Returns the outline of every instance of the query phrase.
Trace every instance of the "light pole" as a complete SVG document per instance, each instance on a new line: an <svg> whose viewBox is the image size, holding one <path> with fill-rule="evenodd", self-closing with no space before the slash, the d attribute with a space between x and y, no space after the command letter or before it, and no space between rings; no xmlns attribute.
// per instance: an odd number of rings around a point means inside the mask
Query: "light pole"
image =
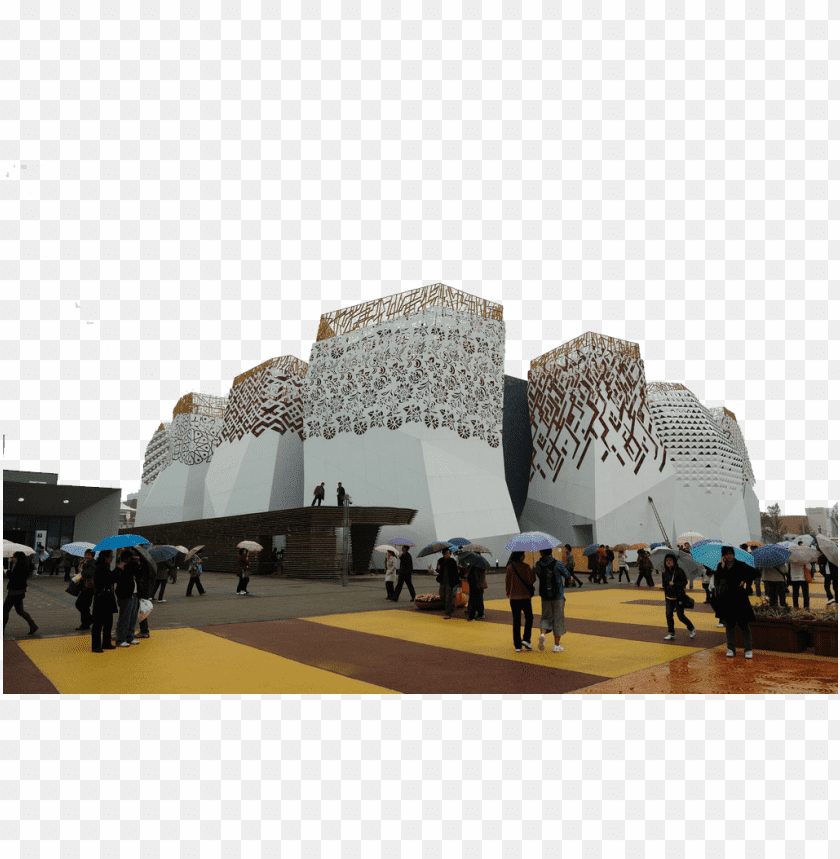
<svg viewBox="0 0 840 859"><path fill-rule="evenodd" d="M346 587L349 583L350 545L349 518L349 507L352 500L349 494L345 494L343 502L344 512L343 522L342 565L342 586Z"/></svg>

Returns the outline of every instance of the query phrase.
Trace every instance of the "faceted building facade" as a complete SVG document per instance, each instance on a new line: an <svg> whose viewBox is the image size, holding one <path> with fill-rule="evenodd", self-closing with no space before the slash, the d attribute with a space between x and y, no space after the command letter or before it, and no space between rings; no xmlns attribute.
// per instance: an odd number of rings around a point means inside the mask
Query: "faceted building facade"
<svg viewBox="0 0 840 859"><path fill-rule="evenodd" d="M532 361L528 379L528 398L532 435L531 473L527 500L519 522L522 529L548 531L575 545L634 541L635 535L644 535L645 542L663 538L648 498L652 498L669 539L675 540L673 506L676 473L658 434L647 401L644 365L636 344L589 332Z"/></svg>
<svg viewBox="0 0 840 859"><path fill-rule="evenodd" d="M307 501L315 485L326 482L327 504L335 504L337 481L341 481L355 505L411 508L419 511L410 528L382 528L381 543L399 534L422 546L431 541L462 537L485 544L500 559L505 542L519 531L506 481L502 441L504 382L504 326L501 306L438 284L323 315L317 341L313 347L304 388L304 464Z"/></svg>
<svg viewBox="0 0 840 859"><path fill-rule="evenodd" d="M308 364L292 356L282 356L265 362L236 377L228 395L223 426L205 480L204 519L300 507L303 502L303 407L302 392Z"/></svg>
<svg viewBox="0 0 840 859"><path fill-rule="evenodd" d="M169 461L156 475L145 498L138 498L138 508L135 523L137 530L144 525L200 519L204 517L204 499L205 479L214 453L219 443L225 412L225 398L197 393L190 393L180 399L173 410L173 418L168 428ZM161 454L161 463L167 455Z"/></svg>

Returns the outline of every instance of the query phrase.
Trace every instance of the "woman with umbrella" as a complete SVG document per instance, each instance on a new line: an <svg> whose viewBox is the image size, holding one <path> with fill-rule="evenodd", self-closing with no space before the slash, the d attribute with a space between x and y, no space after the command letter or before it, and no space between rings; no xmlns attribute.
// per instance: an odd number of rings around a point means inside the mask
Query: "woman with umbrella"
<svg viewBox="0 0 840 859"><path fill-rule="evenodd" d="M29 624L29 634L34 635L38 628L31 616L24 610L23 603L27 588L27 582L31 572L31 563L23 551L15 551L12 557L13 564L9 570L7 595L3 605L3 623L4 631L8 622L11 610L14 606L15 612Z"/></svg>
<svg viewBox="0 0 840 859"><path fill-rule="evenodd" d="M764 582L766 596L771 607L781 606L787 609L786 596L787 561L790 557L790 551L776 545L769 545L756 548L752 554L753 561Z"/></svg>
<svg viewBox="0 0 840 859"><path fill-rule="evenodd" d="M236 591L236 595L248 595L247 586L251 578L247 575L250 565L247 548L240 548L239 552L237 572L239 576Z"/></svg>
<svg viewBox="0 0 840 859"><path fill-rule="evenodd" d="M92 652L101 653L105 650L117 649L111 642L111 634L113 623L113 617L118 608L114 591L116 577L112 572L110 567L114 552L110 549L100 550L95 566L93 584L92 624L91 628Z"/></svg>
<svg viewBox="0 0 840 859"><path fill-rule="evenodd" d="M736 560L734 546L722 545L720 549L722 559L716 568L710 592L714 594L712 598L712 605L718 618L724 623L726 631L727 657L735 657L735 625L739 626L743 632L745 658L752 659L752 637L749 623L756 618L747 593L747 588L754 576L754 569L743 561Z"/></svg>
<svg viewBox="0 0 840 859"><path fill-rule="evenodd" d="M385 573L386 599L397 602L394 596L394 588L397 581L397 572L399 565L395 550L391 547L386 550Z"/></svg>
<svg viewBox="0 0 840 859"><path fill-rule="evenodd" d="M685 573L680 567L676 556L672 551L665 555L662 578L666 601L666 621L668 630L665 640L675 640L674 611L679 619L688 628L690 638L694 638L697 630L685 614L682 602L685 597L685 588L688 583L688 578Z"/></svg>

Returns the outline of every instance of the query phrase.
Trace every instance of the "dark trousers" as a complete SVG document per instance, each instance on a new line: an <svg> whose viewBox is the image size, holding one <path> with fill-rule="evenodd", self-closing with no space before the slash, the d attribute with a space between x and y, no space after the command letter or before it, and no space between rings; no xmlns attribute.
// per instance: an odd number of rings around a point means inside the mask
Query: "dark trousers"
<svg viewBox="0 0 840 859"><path fill-rule="evenodd" d="M92 649L94 650L111 647L111 634L113 623L113 612L108 612L100 611L94 613L92 623L91 629Z"/></svg>
<svg viewBox="0 0 840 859"><path fill-rule="evenodd" d="M710 603L709 594L709 582L702 582L702 587L705 592L705 603Z"/></svg>
<svg viewBox="0 0 840 859"><path fill-rule="evenodd" d="M765 589L765 593L768 599L771 607L775 607L780 604L783 607L787 607L786 598L786 587L784 582L770 581L765 581L764 585Z"/></svg>
<svg viewBox="0 0 840 859"><path fill-rule="evenodd" d="M388 599L394 599L394 583L391 581L385 581L386 591L386 595Z"/></svg>
<svg viewBox="0 0 840 859"><path fill-rule="evenodd" d="M470 585L470 592L468 596L468 618L473 619L478 616L483 616L485 612L484 605L484 590L478 585Z"/></svg>
<svg viewBox="0 0 840 859"><path fill-rule="evenodd" d="M155 588L152 594L152 598L155 598L155 594L159 589L159 594L157 598L161 600L163 599L164 594L167 582L167 580L163 579L156 582Z"/></svg>
<svg viewBox="0 0 840 859"><path fill-rule="evenodd" d="M93 599L93 593L92 589L84 588L74 604L81 614L81 621L80 626L88 628L92 625L92 616L90 611L90 607Z"/></svg>
<svg viewBox="0 0 840 859"><path fill-rule="evenodd" d="M514 644L516 649L521 649L521 642L523 641L530 643L533 623L533 615L531 599L524 599L510 600L513 623L513 636ZM521 619L523 612L525 622L524 635L520 634Z"/></svg>
<svg viewBox="0 0 840 859"><path fill-rule="evenodd" d="M11 610L14 606L15 612L28 623L31 631L37 627L31 616L27 613L23 607L24 596L20 595L18 596L7 596L4 601L3 606L3 627L5 628L8 622Z"/></svg>
<svg viewBox="0 0 840 859"><path fill-rule="evenodd" d="M124 641L130 641L134 639L134 635L139 608L139 602L135 594L130 597L117 600L119 611L117 622L115 639L117 645Z"/></svg>
<svg viewBox="0 0 840 859"><path fill-rule="evenodd" d="M401 570L398 574L398 580L394 592L394 596L395 600L398 600L402 587L405 585L410 595L411 600L414 600L415 596L415 590L412 583L411 572L404 574Z"/></svg>
<svg viewBox="0 0 840 859"><path fill-rule="evenodd" d="M666 620L669 634L674 634L675 630L674 621L674 612L676 611L677 616L682 623L691 631L694 627L690 620L686 617L683 606L675 599L670 599L666 598Z"/></svg>
<svg viewBox="0 0 840 859"><path fill-rule="evenodd" d="M739 626L742 630L744 642L744 648L745 652L752 650L752 637L749 622L745 621L725 621L725 627L727 650L736 651L735 644L735 627Z"/></svg>
<svg viewBox="0 0 840 859"><path fill-rule="evenodd" d="M809 586L808 582L802 581L791 581L792 591L792 596L794 608L799 608L799 593L801 587L803 599L803 607L807 609L810 605L809 600Z"/></svg>
<svg viewBox="0 0 840 859"><path fill-rule="evenodd" d="M247 592L247 586L250 580L250 577L241 577L238 579L237 590L236 588L237 593L243 592Z"/></svg>
<svg viewBox="0 0 840 859"><path fill-rule="evenodd" d="M607 569L606 565L601 565L599 564L597 568L595 583L606 583L607 581L606 573Z"/></svg>
<svg viewBox="0 0 840 859"><path fill-rule="evenodd" d="M629 569L625 566L619 566L618 571L618 581L621 581L622 574L626 575L628 583L630 582Z"/></svg>
<svg viewBox="0 0 840 859"><path fill-rule="evenodd" d="M837 574L827 574L824 578L824 587L827 599L837 601ZM832 594L832 586L833 588L833 597Z"/></svg>
<svg viewBox="0 0 840 859"><path fill-rule="evenodd" d="M636 586L639 586L643 578L650 587L653 587L654 585L653 579L651 573L646 571L640 571L636 582Z"/></svg>
<svg viewBox="0 0 840 859"><path fill-rule="evenodd" d="M204 594L205 590L202 585L199 576L194 577L190 577L186 592L187 597L192 594L193 586L197 587L199 594Z"/></svg>
<svg viewBox="0 0 840 859"><path fill-rule="evenodd" d="M753 581L752 585L755 590L755 595L761 597L761 575L759 574Z"/></svg>
<svg viewBox="0 0 840 859"><path fill-rule="evenodd" d="M321 506L322 499L319 497L315 497L312 502L310 506L315 506L317 502L317 506Z"/></svg>
<svg viewBox="0 0 840 859"><path fill-rule="evenodd" d="M574 571L570 569L571 581L574 583L579 587L582 587L582 581L576 576Z"/></svg>
<svg viewBox="0 0 840 859"><path fill-rule="evenodd" d="M68 583L71 579L72 567L65 567L64 570L64 581Z"/></svg>
<svg viewBox="0 0 840 859"><path fill-rule="evenodd" d="M440 584L439 590L439 594L444 603L446 617L451 617L454 607L454 588L458 586L452 586L445 582Z"/></svg>

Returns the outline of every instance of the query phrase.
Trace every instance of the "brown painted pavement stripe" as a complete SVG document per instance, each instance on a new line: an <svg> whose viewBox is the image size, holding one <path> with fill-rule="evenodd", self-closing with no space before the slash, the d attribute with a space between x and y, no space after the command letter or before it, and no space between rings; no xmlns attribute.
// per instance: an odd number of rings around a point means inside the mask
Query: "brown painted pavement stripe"
<svg viewBox="0 0 840 859"><path fill-rule="evenodd" d="M636 605L659 606L663 607L664 614L664 598L659 600L653 600L643 599L633 600L622 603L624 605ZM695 600L695 608L686 610L689 612L714 613L710 604L706 604L701 600Z"/></svg>
<svg viewBox="0 0 840 859"><path fill-rule="evenodd" d="M3 694L58 694L58 690L23 651L16 641L5 641L3 649Z"/></svg>
<svg viewBox="0 0 840 859"><path fill-rule="evenodd" d="M574 691L606 680L605 676L527 664L528 655L523 652L523 662L519 662L461 652L456 649L414 643L388 637L331 627L305 620L285 620L201 627L201 631L213 634L308 665L348 676L407 694L555 694Z"/></svg>
<svg viewBox="0 0 840 859"><path fill-rule="evenodd" d="M658 644L663 643L664 633L667 629L663 602L654 602L650 604L662 607L662 628L646 624L634 624L566 617L566 633L577 633ZM693 647L703 648L714 647L725 641L725 630L706 631L698 628L694 639L689 639L687 628L675 617L676 638L673 643ZM485 621L471 621L475 623L489 622L512 626L512 619L509 612L496 609L485 609ZM533 640L537 640L539 636L540 612L535 610L533 626L535 632ZM456 612L452 619L466 621L460 613ZM552 633L548 633L545 641L553 643Z"/></svg>

